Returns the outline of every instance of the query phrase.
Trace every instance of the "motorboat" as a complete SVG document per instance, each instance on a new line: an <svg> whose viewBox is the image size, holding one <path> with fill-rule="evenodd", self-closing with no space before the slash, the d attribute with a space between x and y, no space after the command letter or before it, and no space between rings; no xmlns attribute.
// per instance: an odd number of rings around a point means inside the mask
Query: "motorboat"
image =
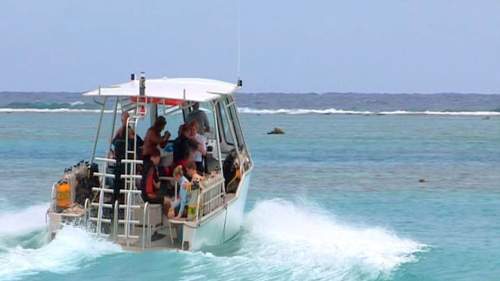
<svg viewBox="0 0 500 281"><path fill-rule="evenodd" d="M66 169L60 180L52 186L52 201L47 213L48 230L52 239L56 236L58 231L67 225L82 227L100 239L108 239L129 250L172 249L192 251L221 244L235 237L241 229L253 165L249 150L245 141L235 100L234 94L241 86L241 81L231 83L210 79L188 78L169 78L147 79L143 72L137 77L133 73L127 82L100 88L82 94L93 99L101 107L90 159ZM124 141L126 152L120 158L113 154L113 140L120 114L128 112L126 123L126 136L131 133L139 135L142 129L150 127L160 115L167 120L167 127L172 129L172 135L176 135L178 126L183 124L194 110L195 103L210 122L210 128L203 132L206 141L205 170L200 190L192 194L185 216L169 218L162 209L162 204L153 204L144 200L142 187L144 161L140 152L139 137L126 137ZM164 148L158 147L161 152L161 167L171 167L173 161L173 136ZM172 176L163 175L159 177L161 183L175 185L175 197L180 187ZM105 134L104 123L109 123L109 134Z"/></svg>

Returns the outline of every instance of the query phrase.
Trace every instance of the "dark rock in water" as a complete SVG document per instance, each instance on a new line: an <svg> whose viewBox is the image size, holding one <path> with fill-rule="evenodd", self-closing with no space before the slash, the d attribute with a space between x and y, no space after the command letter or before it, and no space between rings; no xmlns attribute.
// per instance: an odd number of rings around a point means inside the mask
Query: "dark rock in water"
<svg viewBox="0 0 500 281"><path fill-rule="evenodd" d="M281 128L275 127L277 128L274 128L271 132L270 130L267 134L269 135L274 134L285 134L284 130Z"/></svg>
<svg viewBox="0 0 500 281"><path fill-rule="evenodd" d="M424 179L419 179L419 183L423 183L427 181Z"/></svg>
<svg viewBox="0 0 500 281"><path fill-rule="evenodd" d="M481 119L483 120L490 120L490 116L486 116Z"/></svg>

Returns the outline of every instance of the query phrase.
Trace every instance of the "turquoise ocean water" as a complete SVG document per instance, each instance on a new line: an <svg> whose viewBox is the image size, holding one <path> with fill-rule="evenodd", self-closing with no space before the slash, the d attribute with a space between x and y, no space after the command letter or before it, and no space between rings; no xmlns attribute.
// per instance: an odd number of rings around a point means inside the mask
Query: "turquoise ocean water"
<svg viewBox="0 0 500 281"><path fill-rule="evenodd" d="M500 117L493 116L487 120L477 116L375 115L274 115L242 114L242 121L255 163L255 168L242 232L236 239L222 246L192 253L162 251L139 253L126 252L110 242L93 239L81 229L68 227L51 243L46 243L45 212L49 201L51 184L61 175L64 168L89 157L97 114L91 113L0 113L0 280L500 280ZM276 126L284 128L287 134L270 136L265 133Z"/></svg>

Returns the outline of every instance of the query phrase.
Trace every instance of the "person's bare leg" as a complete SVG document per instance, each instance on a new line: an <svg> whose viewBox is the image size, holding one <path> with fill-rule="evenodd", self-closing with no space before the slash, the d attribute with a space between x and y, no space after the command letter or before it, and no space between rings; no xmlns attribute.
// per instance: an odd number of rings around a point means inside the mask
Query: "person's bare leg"
<svg viewBox="0 0 500 281"><path fill-rule="evenodd" d="M168 218L172 218L169 215L172 204L171 199L170 199L166 197L164 199L164 215L168 217Z"/></svg>

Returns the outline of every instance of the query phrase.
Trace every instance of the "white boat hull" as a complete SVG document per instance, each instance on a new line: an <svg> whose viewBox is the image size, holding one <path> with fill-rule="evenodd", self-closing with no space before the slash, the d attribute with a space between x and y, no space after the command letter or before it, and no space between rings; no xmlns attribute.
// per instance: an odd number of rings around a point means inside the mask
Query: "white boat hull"
<svg viewBox="0 0 500 281"><path fill-rule="evenodd" d="M249 170L242 179L240 185L236 194L225 206L208 217L196 227L188 225L183 225L183 241L188 242L188 246L184 249L194 250L198 250L204 247L214 246L219 245L231 239L237 235L241 229L244 219L244 212L249 186L250 186L251 170Z"/></svg>

